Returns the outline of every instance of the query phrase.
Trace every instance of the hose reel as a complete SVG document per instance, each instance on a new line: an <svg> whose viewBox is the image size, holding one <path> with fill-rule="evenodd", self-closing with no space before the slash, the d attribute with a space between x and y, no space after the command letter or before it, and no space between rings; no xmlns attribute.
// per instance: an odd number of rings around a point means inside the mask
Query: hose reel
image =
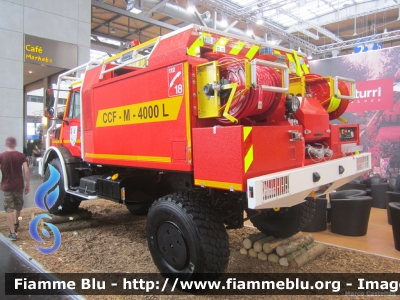
<svg viewBox="0 0 400 300"><path fill-rule="evenodd" d="M232 56L222 56L218 60L197 66L198 114L199 118L217 118L218 121L225 124L237 123L241 119L250 117L265 117L275 110L280 101L281 93L287 91L289 83L287 69L287 65L258 60L239 59ZM275 69L281 69L280 73Z"/></svg>
<svg viewBox="0 0 400 300"><path fill-rule="evenodd" d="M307 94L311 94L312 97L318 99L329 115L329 119L332 120L339 118L346 110L348 106L350 100L355 100L355 81L347 78L339 77L324 77L320 75L311 73L305 75L306 91ZM345 82L350 82L350 91L347 86Z"/></svg>

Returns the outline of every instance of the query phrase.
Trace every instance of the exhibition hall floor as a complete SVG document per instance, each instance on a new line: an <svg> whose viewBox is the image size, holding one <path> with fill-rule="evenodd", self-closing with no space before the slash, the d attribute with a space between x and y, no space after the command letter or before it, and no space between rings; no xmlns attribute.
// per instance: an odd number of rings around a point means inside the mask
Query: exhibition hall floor
<svg viewBox="0 0 400 300"><path fill-rule="evenodd" d="M391 225L388 225L386 209L372 208L369 221L367 234L365 236L357 237L353 237L336 234L330 232L329 225L327 230L320 232L311 232L315 239L317 241L337 246L366 252L393 258L400 259L400 251L397 251L394 247L394 243ZM244 225L252 227L252 223L248 220Z"/></svg>
<svg viewBox="0 0 400 300"><path fill-rule="evenodd" d="M400 251L395 250L392 228L388 223L387 218L387 213L386 209L372 208L371 211L367 234L365 236L357 237L350 237L332 233L328 230L321 232L312 233L315 239L315 240L333 245L367 252L390 257L400 259Z"/></svg>

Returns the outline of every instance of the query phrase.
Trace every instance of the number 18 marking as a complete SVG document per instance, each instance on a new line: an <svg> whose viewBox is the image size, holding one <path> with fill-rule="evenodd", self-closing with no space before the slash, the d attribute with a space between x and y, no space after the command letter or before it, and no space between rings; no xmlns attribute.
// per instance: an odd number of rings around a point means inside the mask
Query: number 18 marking
<svg viewBox="0 0 400 300"><path fill-rule="evenodd" d="M175 85L176 94L182 94L183 92L183 85L181 84L177 84L179 85Z"/></svg>

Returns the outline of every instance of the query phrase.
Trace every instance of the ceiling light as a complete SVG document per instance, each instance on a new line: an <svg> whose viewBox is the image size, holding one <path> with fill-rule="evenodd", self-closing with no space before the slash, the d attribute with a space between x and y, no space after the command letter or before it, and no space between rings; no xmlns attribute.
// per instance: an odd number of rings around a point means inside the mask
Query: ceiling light
<svg viewBox="0 0 400 300"><path fill-rule="evenodd" d="M30 70L29 69L28 73L31 74L34 72Z"/></svg>
<svg viewBox="0 0 400 300"><path fill-rule="evenodd" d="M356 22L356 17L354 20L354 31L353 36L356 36L357 35L356 28L357 23Z"/></svg>
<svg viewBox="0 0 400 300"><path fill-rule="evenodd" d="M296 52L301 53L302 53L301 49L302 48L298 47L298 51Z"/></svg>
<svg viewBox="0 0 400 300"><path fill-rule="evenodd" d="M135 14L138 14L142 12L139 1L131 0L127 0L127 5L126 10L131 12Z"/></svg>
<svg viewBox="0 0 400 300"><path fill-rule="evenodd" d="M228 22L227 22L226 18L222 18L221 23L220 22L221 26L226 27L228 26Z"/></svg>
<svg viewBox="0 0 400 300"><path fill-rule="evenodd" d="M384 31L383 33L386 34L388 33L387 28L385 26Z"/></svg>
<svg viewBox="0 0 400 300"><path fill-rule="evenodd" d="M142 10L134 7L134 8L130 10L131 13L138 14L142 12Z"/></svg>
<svg viewBox="0 0 400 300"><path fill-rule="evenodd" d="M188 11L190 13L194 13L196 9L195 8L194 3L193 5L192 1L188 0L187 12Z"/></svg>
<svg viewBox="0 0 400 300"><path fill-rule="evenodd" d="M253 35L253 31L250 25L246 24L246 28L247 27L246 33L248 36L252 36Z"/></svg>
<svg viewBox="0 0 400 300"><path fill-rule="evenodd" d="M310 50L309 49L307 59L310 60L314 59L313 58L312 55L312 51Z"/></svg>
<svg viewBox="0 0 400 300"><path fill-rule="evenodd" d="M263 14L264 13L260 12L256 14L257 19L256 24L258 25L262 25L264 22L263 18Z"/></svg>
<svg viewBox="0 0 400 300"><path fill-rule="evenodd" d="M115 34L115 28L113 27L111 27L110 33L113 34Z"/></svg>

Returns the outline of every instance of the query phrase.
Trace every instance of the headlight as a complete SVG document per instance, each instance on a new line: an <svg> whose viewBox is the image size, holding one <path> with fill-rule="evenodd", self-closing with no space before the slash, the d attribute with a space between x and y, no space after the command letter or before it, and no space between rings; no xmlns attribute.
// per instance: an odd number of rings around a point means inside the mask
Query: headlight
<svg viewBox="0 0 400 300"><path fill-rule="evenodd" d="M295 95L290 93L286 95L286 100L285 105L287 112L292 113L294 113L299 109L300 105L300 101Z"/></svg>

